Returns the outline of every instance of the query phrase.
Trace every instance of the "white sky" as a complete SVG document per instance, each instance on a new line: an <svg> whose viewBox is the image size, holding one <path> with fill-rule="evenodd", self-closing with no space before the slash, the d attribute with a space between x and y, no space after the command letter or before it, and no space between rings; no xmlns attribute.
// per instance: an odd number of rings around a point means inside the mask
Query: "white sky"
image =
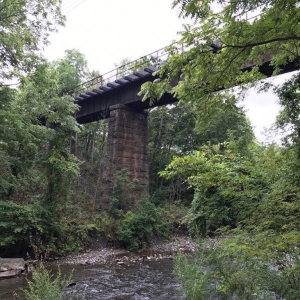
<svg viewBox="0 0 300 300"><path fill-rule="evenodd" d="M119 63L122 59L127 58L133 60L164 47L176 39L176 33L181 30L183 21L179 20L177 10L171 8L172 0L63 0L63 11L66 15L67 19L66 26L61 28L58 33L51 36L51 44L46 50L45 55L50 60L62 58L66 49L77 49L84 54L88 61L90 70L96 70L104 73L113 69L115 63Z"/></svg>
<svg viewBox="0 0 300 300"><path fill-rule="evenodd" d="M67 18L65 27L60 28L58 33L53 33L50 38L51 43L45 50L45 57L50 61L62 58L66 49L76 49L86 56L90 70L96 70L103 74L113 69L122 59L127 58L133 60L166 46L178 38L177 32L183 29L182 24L186 22L178 17L178 10L171 8L173 0L63 0L63 12ZM274 122L279 109L274 95L270 93L258 95L251 91L243 104L254 128L257 139L263 142L265 129L269 127Z"/></svg>

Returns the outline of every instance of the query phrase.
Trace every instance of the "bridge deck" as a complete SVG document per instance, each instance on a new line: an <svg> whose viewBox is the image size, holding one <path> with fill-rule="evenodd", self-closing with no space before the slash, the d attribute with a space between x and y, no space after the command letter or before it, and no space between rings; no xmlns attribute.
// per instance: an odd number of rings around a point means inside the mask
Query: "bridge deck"
<svg viewBox="0 0 300 300"><path fill-rule="evenodd" d="M80 110L77 112L76 117L77 121L82 124L88 123L109 117L109 107L110 107L116 104L123 104L135 110L140 111L151 107L149 101L142 102L142 97L138 95L142 84L148 81L152 81L158 77L153 76L153 73L158 70L155 66L150 66L123 77L93 89L85 93L82 93L75 97L75 102L80 106ZM270 65L270 56L265 58L265 63L260 68L260 72L268 77L272 76L273 69ZM171 94L166 94L153 106L159 106L173 103L177 101ZM296 62L291 62L283 67L282 74L300 69ZM255 65L250 62L244 68L245 71L250 69ZM178 83L178 79L174 81L174 85Z"/></svg>

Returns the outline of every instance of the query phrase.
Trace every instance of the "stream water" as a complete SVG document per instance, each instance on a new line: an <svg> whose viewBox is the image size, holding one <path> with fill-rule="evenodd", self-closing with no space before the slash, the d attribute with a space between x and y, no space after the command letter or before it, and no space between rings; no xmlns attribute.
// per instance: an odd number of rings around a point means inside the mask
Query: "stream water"
<svg viewBox="0 0 300 300"><path fill-rule="evenodd" d="M67 288L66 295L66 300L71 293L80 296L84 295L84 299L93 299L137 300L145 300L149 299L168 300L177 300L186 299L180 285L177 281L173 269L173 261L169 259L147 262L146 261L122 265L90 265L84 266L80 265L66 265L60 267L62 274L71 274L73 269L73 274L72 278L75 285ZM13 293L15 290L20 296L22 300L22 294L19 289L26 288L26 281L24 277L19 278L0 280L0 300L14 300ZM51 268L55 271L55 267Z"/></svg>

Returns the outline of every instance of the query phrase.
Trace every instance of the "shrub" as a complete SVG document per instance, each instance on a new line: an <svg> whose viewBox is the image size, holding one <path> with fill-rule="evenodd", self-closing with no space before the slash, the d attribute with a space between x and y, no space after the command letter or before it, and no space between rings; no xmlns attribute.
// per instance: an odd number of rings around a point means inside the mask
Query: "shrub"
<svg viewBox="0 0 300 300"><path fill-rule="evenodd" d="M208 271L207 266L203 265L204 259L204 254L198 251L196 256L189 260L188 256L180 252L179 252L175 259L175 270L179 278L179 280L182 284L184 288L187 298L193 300L206 300L210 299L216 295L213 291L215 288L212 284L212 274Z"/></svg>
<svg viewBox="0 0 300 300"><path fill-rule="evenodd" d="M58 274L55 276L49 271L45 268L42 262L37 269L33 271L32 281L27 280L28 285L28 289L24 289L25 299L28 300L41 300L45 299L50 300L62 300L65 288L70 284L71 280L71 276L67 278L61 275L60 269L58 269Z"/></svg>
<svg viewBox="0 0 300 300"><path fill-rule="evenodd" d="M19 205L14 203L10 201L0 201L0 247L5 247L11 244L17 244L19 243L24 244L29 243L29 232L33 229L34 225L34 221L32 218L32 207L28 205Z"/></svg>
<svg viewBox="0 0 300 300"><path fill-rule="evenodd" d="M131 193L135 186L138 180L136 179L130 180L130 171L126 168L115 172L113 180L113 184L112 195L110 200L109 211L111 215L117 218L121 218L123 216L123 212L126 211L128 206L130 206L132 198Z"/></svg>
<svg viewBox="0 0 300 300"><path fill-rule="evenodd" d="M203 245L192 258L180 253L176 259L175 268L181 282L189 299L196 300L218 299L255 300L261 299L268 300L278 299L293 300L300 299L300 255L298 247L290 247L290 244L297 241L295 245L299 243L299 238L296 239L291 236L272 236L269 232L266 235L250 237L241 234L234 237L230 237L220 242L214 247L211 245ZM285 238L289 238L284 246ZM278 244L281 239L281 245Z"/></svg>
<svg viewBox="0 0 300 300"><path fill-rule="evenodd" d="M46 208L41 203L37 202L31 203L33 204L20 205L10 201L0 201L0 247L1 255L5 255L7 252L10 255L25 255L26 251L32 252L31 254L38 257L42 252L48 251L46 245L50 245L53 241L54 232L58 230L59 224L49 217L50 215Z"/></svg>
<svg viewBox="0 0 300 300"><path fill-rule="evenodd" d="M153 193L150 200L151 200L152 204L153 203L157 206L163 204L165 204L166 200L167 199L169 194L169 190L165 188L159 188L161 189L156 189Z"/></svg>
<svg viewBox="0 0 300 300"><path fill-rule="evenodd" d="M114 244L117 242L117 238L116 233L120 220L116 220L115 218L110 215L106 213L102 213L95 216L95 222L97 225L99 231L104 237L109 244Z"/></svg>
<svg viewBox="0 0 300 300"><path fill-rule="evenodd" d="M32 280L27 280L28 288L23 290L25 296L25 300L79 300L85 300L85 295L76 294L76 290L68 292L66 290L71 282L72 274L69 276L62 276L60 269L58 267L58 272L55 277L50 271L46 269L42 262L39 267L33 271Z"/></svg>
<svg viewBox="0 0 300 300"><path fill-rule="evenodd" d="M175 233L187 233L187 224L186 215L188 214L189 208L178 201L176 201L172 204L167 204L162 207L162 212L164 220L169 224L171 230Z"/></svg>
<svg viewBox="0 0 300 300"><path fill-rule="evenodd" d="M130 250L135 250L144 247L148 242L149 238L151 234L155 234L161 236L166 236L169 229L167 224L163 219L161 215L162 210L158 208L152 203L148 199L142 201L138 203L138 208L136 212L128 211L125 215L123 220L121 220L120 224L117 230L117 235L121 245Z"/></svg>

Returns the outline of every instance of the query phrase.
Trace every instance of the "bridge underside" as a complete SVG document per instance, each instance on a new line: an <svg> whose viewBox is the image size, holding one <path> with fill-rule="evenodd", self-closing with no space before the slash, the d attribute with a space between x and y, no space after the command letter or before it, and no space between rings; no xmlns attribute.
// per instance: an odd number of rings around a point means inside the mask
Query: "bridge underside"
<svg viewBox="0 0 300 300"><path fill-rule="evenodd" d="M110 111L110 107L114 105L121 104L125 105L132 110L137 112L141 112L146 109L156 106L160 106L173 103L179 101L171 95L166 93L155 105L151 106L149 101L142 102L142 96L137 95L141 89L141 85L146 82L152 81L156 78L152 74L159 69L154 66L149 66L134 73L97 88L85 93L81 93L79 96L75 97L75 102L80 106L80 110L76 113L76 118L79 123L83 124L92 122L107 118L109 118ZM174 86L179 82L179 75L173 82Z"/></svg>
<svg viewBox="0 0 300 300"><path fill-rule="evenodd" d="M167 93L151 107L149 100L142 102L142 97L138 95L142 84L149 81L154 81L157 77L153 76L152 73L158 70L155 66L149 66L149 67L138 71L134 73L92 90L81 94L75 98L75 102L80 106L80 110L77 113L76 118L79 123L83 124L92 122L107 118L109 118L110 111L110 107L118 104L122 104L137 112L141 112L152 107L175 103L175 102L179 101L171 95ZM271 59L270 55L266 55L264 62L259 68L259 71L267 77L271 77L274 70L270 63ZM294 71L299 69L298 62L292 61L285 65L282 70L281 74ZM247 71L256 65L252 62L248 62L243 70ZM177 85L180 79L179 75L172 83L173 87Z"/></svg>

